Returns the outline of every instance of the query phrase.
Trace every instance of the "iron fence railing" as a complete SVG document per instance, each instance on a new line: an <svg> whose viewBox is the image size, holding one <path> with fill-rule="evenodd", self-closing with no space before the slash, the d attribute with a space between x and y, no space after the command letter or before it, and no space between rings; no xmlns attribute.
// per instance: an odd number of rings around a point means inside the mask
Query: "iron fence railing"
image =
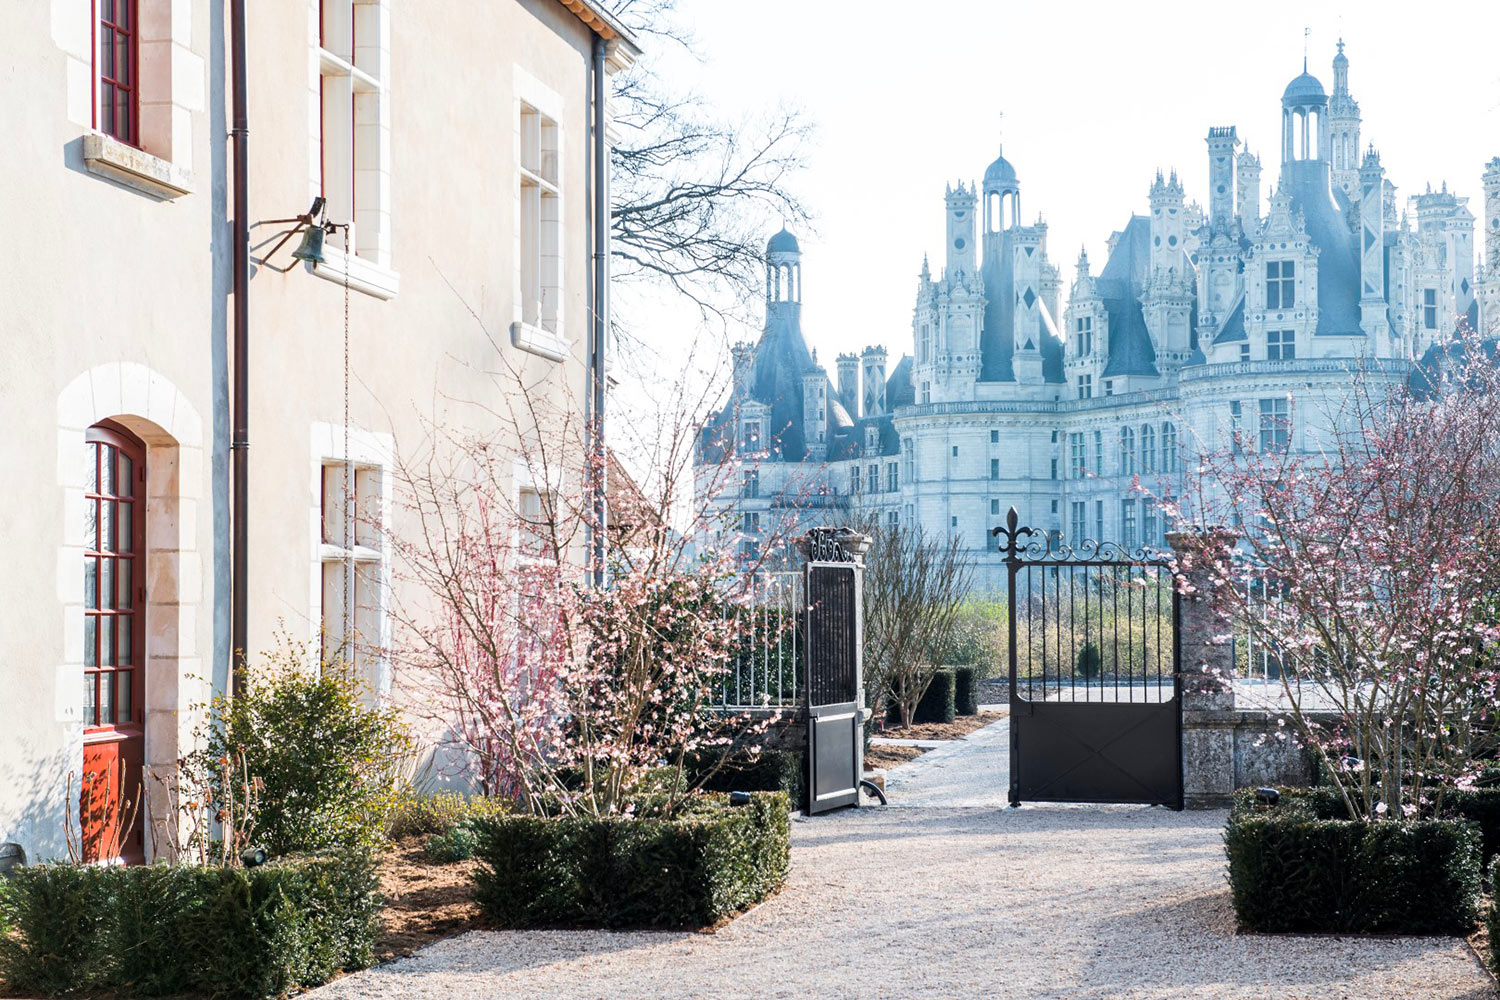
<svg viewBox="0 0 1500 1000"><path fill-rule="evenodd" d="M730 612L737 617L739 641L715 700L716 707L730 711L791 707L797 704L800 694L798 687L801 664L800 615L805 605L804 574L800 571L757 572L746 582L746 598Z"/></svg>

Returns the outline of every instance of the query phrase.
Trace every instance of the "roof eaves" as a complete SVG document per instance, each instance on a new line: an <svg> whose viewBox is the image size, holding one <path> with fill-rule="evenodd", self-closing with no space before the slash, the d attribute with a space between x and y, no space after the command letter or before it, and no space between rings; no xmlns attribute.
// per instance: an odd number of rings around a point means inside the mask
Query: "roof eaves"
<svg viewBox="0 0 1500 1000"><path fill-rule="evenodd" d="M598 0L558 0L561 5L572 13L592 31L607 41L617 41L625 47L627 57L626 65L641 53L640 43L628 28Z"/></svg>

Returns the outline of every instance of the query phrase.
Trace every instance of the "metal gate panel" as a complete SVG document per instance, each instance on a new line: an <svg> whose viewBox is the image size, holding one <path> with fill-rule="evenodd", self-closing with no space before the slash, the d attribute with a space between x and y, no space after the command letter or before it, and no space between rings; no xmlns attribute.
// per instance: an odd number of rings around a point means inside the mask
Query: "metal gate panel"
<svg viewBox="0 0 1500 1000"><path fill-rule="evenodd" d="M1011 507L1005 525L994 529L1006 559L1009 587L1010 803L1028 801L1159 804L1182 809L1181 709L1178 636L1180 597L1168 560L1156 553L1089 541L1071 547L1042 532L1018 525L1018 512Z"/></svg>
<svg viewBox="0 0 1500 1000"><path fill-rule="evenodd" d="M807 572L806 683L808 710L808 814L815 814L857 804L863 767L862 650L861 584L858 565L853 561L827 561L828 556L843 556L841 547L813 538Z"/></svg>
<svg viewBox="0 0 1500 1000"><path fill-rule="evenodd" d="M1181 795L1179 758L1169 750L1177 745L1177 720L1176 701L1157 704L1034 703L1011 715L1016 753L1012 760L1017 801L1136 803L1180 807Z"/></svg>

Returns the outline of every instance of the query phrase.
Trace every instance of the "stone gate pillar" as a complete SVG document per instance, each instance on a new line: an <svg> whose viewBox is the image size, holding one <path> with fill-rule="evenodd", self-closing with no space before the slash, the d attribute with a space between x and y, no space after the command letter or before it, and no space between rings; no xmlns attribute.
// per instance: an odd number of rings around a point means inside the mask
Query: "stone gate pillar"
<svg viewBox="0 0 1500 1000"><path fill-rule="evenodd" d="M1228 805L1236 788L1236 727L1240 718L1235 706L1233 648L1229 640L1231 620L1220 604L1214 601L1214 561L1228 560L1235 536L1227 531L1211 529L1203 533L1173 532L1166 536L1178 563L1178 584L1181 591L1178 627L1183 723L1182 745L1184 802L1187 808L1212 808Z"/></svg>

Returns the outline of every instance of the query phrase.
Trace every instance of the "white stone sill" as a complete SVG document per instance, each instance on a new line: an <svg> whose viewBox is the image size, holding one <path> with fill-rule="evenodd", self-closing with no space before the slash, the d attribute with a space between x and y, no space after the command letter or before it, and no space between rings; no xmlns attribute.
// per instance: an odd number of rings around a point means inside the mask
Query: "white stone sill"
<svg viewBox="0 0 1500 1000"><path fill-rule="evenodd" d="M188 171L172 163L102 133L90 132L83 135L83 155L86 167L91 173L111 179L125 186L160 200L171 200L192 192L192 178Z"/></svg>
<svg viewBox="0 0 1500 1000"><path fill-rule="evenodd" d="M520 349L556 362L562 362L569 356L571 344L562 337L535 326L518 321L511 324L511 339L514 346Z"/></svg>
<svg viewBox="0 0 1500 1000"><path fill-rule="evenodd" d="M348 258L348 282L351 289L384 300L390 300L399 293L400 279L398 271L375 264L357 255ZM309 269L315 275L340 285L344 284L346 255L344 251L324 245L325 262L320 264L310 264Z"/></svg>

